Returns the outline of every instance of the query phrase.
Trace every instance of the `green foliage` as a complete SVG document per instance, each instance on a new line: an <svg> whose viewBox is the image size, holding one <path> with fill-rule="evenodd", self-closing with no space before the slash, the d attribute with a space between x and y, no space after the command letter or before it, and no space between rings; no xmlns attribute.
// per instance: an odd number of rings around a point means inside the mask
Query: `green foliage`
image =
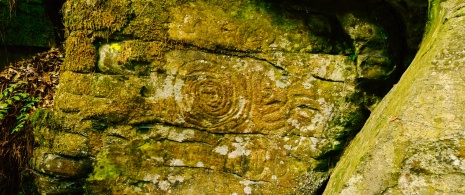
<svg viewBox="0 0 465 195"><path fill-rule="evenodd" d="M29 93L25 93L17 90L17 88L28 83L24 82L18 82L7 85L9 86L3 90L3 91L0 95L0 120L4 119L8 114L16 114L17 116L16 118L17 122L13 129L12 128L12 133L16 132L23 128L26 122L29 118L29 112L32 107L38 102L38 98L30 97ZM18 113L18 109L17 105L22 105Z"/></svg>
<svg viewBox="0 0 465 195"><path fill-rule="evenodd" d="M38 108L38 109L33 112L31 117L30 120L32 124L33 127L40 127L44 125L46 125L48 120L51 120L49 116L50 116L50 111L45 109Z"/></svg>
<svg viewBox="0 0 465 195"><path fill-rule="evenodd" d="M357 57L357 55L355 54L351 54L350 56L349 54L349 59L353 61L356 61Z"/></svg>

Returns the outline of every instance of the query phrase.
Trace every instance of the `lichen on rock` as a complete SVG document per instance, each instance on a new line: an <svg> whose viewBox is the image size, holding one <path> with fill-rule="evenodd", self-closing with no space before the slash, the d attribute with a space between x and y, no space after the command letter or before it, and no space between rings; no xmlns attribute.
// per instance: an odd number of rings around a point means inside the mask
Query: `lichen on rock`
<svg viewBox="0 0 465 195"><path fill-rule="evenodd" d="M119 194L162 193L188 194L194 192L209 194L312 194L319 190L328 178L332 162L331 155L339 151L347 144L348 140L362 125L366 115L363 89L359 87L358 79L368 77L373 80L390 78L396 56L391 47L379 48L375 51L366 53L356 46L360 38L352 35L352 30L343 26L336 15L311 9L310 13L300 9L263 1L150 1L123 0L101 1L69 0L64 7L65 23L70 35L67 40L67 56L61 77L59 90L56 95L54 116L58 128L52 126L46 130L60 132L37 151L47 150L47 160L38 160L38 169L52 163L54 155L69 156L92 161L92 171L86 169L75 183L88 193ZM355 51L359 55L375 55L380 61L372 60L372 66L382 67L366 74L360 71L361 64L352 58ZM361 41L387 44L385 39L379 39L379 34L387 28L384 23L364 22L378 34ZM41 173L60 175L56 170L44 169ZM49 184L48 179L37 180Z"/></svg>
<svg viewBox="0 0 465 195"><path fill-rule="evenodd" d="M463 163L463 140L464 136L463 109L465 105L463 79L464 45L464 2L459 0L431 0L429 10L430 20L428 25L427 32L416 57L399 82L383 100L370 117L361 131L354 139L337 165L324 194L465 194L463 183L464 176Z"/></svg>

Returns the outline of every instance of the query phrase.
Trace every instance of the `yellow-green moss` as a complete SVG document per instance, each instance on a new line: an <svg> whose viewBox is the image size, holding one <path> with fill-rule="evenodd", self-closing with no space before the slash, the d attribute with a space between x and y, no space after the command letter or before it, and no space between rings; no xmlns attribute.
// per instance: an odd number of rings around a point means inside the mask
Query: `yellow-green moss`
<svg viewBox="0 0 465 195"><path fill-rule="evenodd" d="M62 72L67 70L75 72L86 73L92 72L95 68L97 56L97 53L94 47L90 38L88 38L86 34L82 32L71 33L71 36L67 38L66 43L66 57L61 69Z"/></svg>
<svg viewBox="0 0 465 195"><path fill-rule="evenodd" d="M169 13L164 10L170 7L169 3L165 2L149 1L134 1L131 5L133 14L137 17L131 19L128 23L126 27L120 32L125 35L129 35L137 39L140 39L146 41L161 40L165 41L168 38L166 33L167 29L166 23L170 21L170 17ZM159 6L159 4L166 4L165 7Z"/></svg>
<svg viewBox="0 0 465 195"><path fill-rule="evenodd" d="M414 154L408 153L407 148L422 148L428 145L428 140L433 140L433 144L444 138L440 138L442 134L447 134L449 130L442 129L434 126L434 120L437 115L431 112L441 112L444 107L431 105L437 102L438 97L430 87L433 82L436 87L444 85L437 76L431 76L437 74L448 75L458 70L450 71L444 70L432 73L436 65L432 64L433 59L438 56L436 52L442 52L446 47L439 49L447 38L441 35L447 27L444 23L445 16L449 10L444 9L440 4L443 0L431 0L430 4L428 29L417 56L399 82L375 109L363 128L351 143L337 165L326 188L325 194L367 194L380 193L380 190L388 190L393 186L398 186L402 181L401 172L406 170L406 163L408 156ZM403 188L404 193L415 189ZM416 144L425 144L421 147L412 147ZM452 97L454 103L461 98ZM413 182L423 182L423 178ZM447 95L454 96L457 94L453 93ZM458 3L459 1L449 1Z"/></svg>
<svg viewBox="0 0 465 195"><path fill-rule="evenodd" d="M74 1L67 1L64 6L63 10L64 18L64 23L68 30L74 31L83 30L92 30L96 31L103 30L110 34L116 31L120 31L127 23L131 13L132 13L130 0L108 0L104 1L100 0L78 0Z"/></svg>
<svg viewBox="0 0 465 195"><path fill-rule="evenodd" d="M109 158L109 152L107 151L102 151L96 156L96 160L93 165L94 169L94 171L87 179L88 181L92 181L97 180L97 181L104 180L115 180L120 176L121 172L121 170L113 163L112 159Z"/></svg>
<svg viewBox="0 0 465 195"><path fill-rule="evenodd" d="M33 127L34 133L34 138L37 143L41 146L44 147L48 147L50 146L54 136L54 132L50 129L54 127L55 127L55 121L51 114L53 114L50 110L46 110L42 109L38 108L40 109L35 110L30 119Z"/></svg>

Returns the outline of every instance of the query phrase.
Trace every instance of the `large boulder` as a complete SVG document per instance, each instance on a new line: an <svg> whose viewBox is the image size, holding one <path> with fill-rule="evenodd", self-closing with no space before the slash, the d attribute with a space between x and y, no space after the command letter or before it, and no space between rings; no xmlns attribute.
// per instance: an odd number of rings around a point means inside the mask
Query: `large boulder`
<svg viewBox="0 0 465 195"><path fill-rule="evenodd" d="M464 131L465 96L464 75L465 47L465 3L461 0L430 0L429 25L420 49L415 59L400 81L378 106L364 127L352 142L336 167L324 194L465 194L465 186L463 182L465 178L465 135Z"/></svg>
<svg viewBox="0 0 465 195"><path fill-rule="evenodd" d="M65 25L69 36L66 41L66 58L63 66L53 112L49 114L38 114L37 118L45 118L47 122L36 126L35 133L39 146L36 150L33 164L38 174L37 185L41 193L138 194L144 193L203 194L314 194L323 187L338 153L361 127L367 117L367 108L376 103L385 86L389 85L397 66L402 64L400 48L402 44L401 30L388 4L379 2L337 12L323 7L306 6L300 3L283 4L264 1L239 0L235 1L190 1L68 0L63 9Z"/></svg>

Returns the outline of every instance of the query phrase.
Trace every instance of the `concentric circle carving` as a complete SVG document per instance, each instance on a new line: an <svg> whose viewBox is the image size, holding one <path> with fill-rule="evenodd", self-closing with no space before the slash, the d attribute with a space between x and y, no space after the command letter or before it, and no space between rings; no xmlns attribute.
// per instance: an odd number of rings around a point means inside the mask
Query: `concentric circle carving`
<svg viewBox="0 0 465 195"><path fill-rule="evenodd" d="M244 123L248 116L250 108L249 101L250 94L246 80L245 75L235 74L228 72L224 72L224 74L204 70L188 74L184 79L184 85L181 93L185 95L182 104L181 109L187 125L216 132L228 132L237 131L237 126Z"/></svg>

